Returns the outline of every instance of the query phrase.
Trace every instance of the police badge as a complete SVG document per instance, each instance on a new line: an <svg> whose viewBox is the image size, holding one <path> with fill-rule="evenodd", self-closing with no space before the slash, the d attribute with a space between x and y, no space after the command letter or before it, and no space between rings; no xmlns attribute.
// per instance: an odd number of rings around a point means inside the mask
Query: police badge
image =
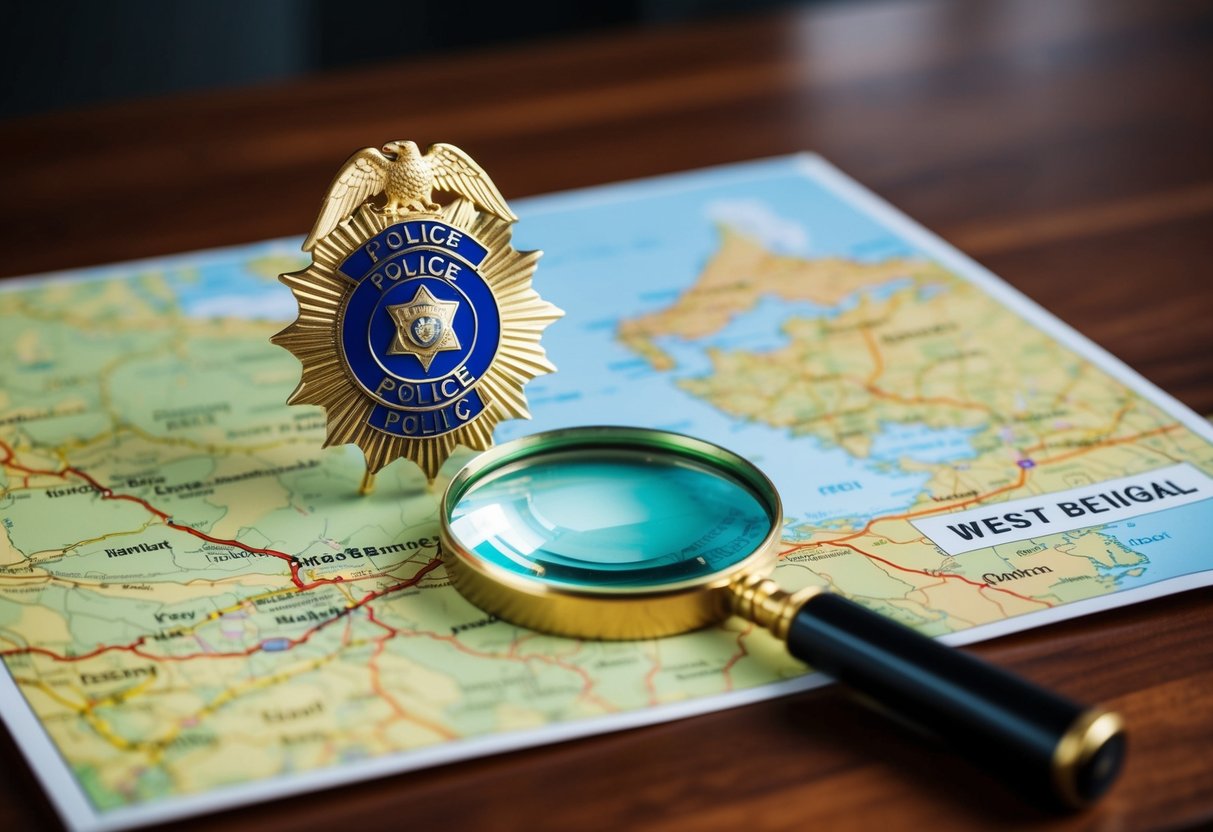
<svg viewBox="0 0 1213 832"><path fill-rule="evenodd" d="M393 141L376 150L368 147L354 154L338 173L303 249L313 256L308 268L279 276L298 301L298 318L271 339L294 354L302 364L301 380L287 403L320 405L327 413L326 445L356 443L365 454L367 470L362 491L370 491L373 474L400 456L418 463L430 482L457 444L479 451L491 447L494 427L505 418L530 418L522 386L534 376L555 371L539 343L543 329L564 313L539 297L530 284L541 251L519 252L510 247L511 223L517 220L488 176L466 153L449 144L433 144L423 155L412 141ZM432 199L434 189L457 198L443 207Z"/></svg>

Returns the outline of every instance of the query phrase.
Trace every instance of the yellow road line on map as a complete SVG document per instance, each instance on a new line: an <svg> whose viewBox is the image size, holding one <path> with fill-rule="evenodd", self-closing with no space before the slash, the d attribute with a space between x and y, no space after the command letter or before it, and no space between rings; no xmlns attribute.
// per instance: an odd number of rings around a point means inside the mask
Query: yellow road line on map
<svg viewBox="0 0 1213 832"><path fill-rule="evenodd" d="M81 703L75 703L70 701L40 679L21 677L14 675L13 679L20 686L30 686L38 689L49 698L57 702L64 707L82 716L87 707L87 699L82 692L77 691L81 698Z"/></svg>
<svg viewBox="0 0 1213 832"><path fill-rule="evenodd" d="M314 671L338 658L337 652L327 656L312 660L297 669L280 671L272 676L255 679L241 686L226 689L216 698L199 710L184 718L168 733L153 742L153 748L148 752L152 763L159 763L170 745L188 727L183 723L191 721L199 722L240 697L258 690L285 682L295 676ZM350 647L363 646L371 642L365 639L357 642L351 642ZM349 648L341 648L342 652Z"/></svg>

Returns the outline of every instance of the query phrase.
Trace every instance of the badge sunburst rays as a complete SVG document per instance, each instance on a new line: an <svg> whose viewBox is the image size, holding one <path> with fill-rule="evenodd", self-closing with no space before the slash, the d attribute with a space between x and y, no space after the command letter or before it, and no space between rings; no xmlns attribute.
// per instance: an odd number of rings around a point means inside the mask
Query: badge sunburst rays
<svg viewBox="0 0 1213 832"><path fill-rule="evenodd" d="M325 409L327 420L325 446L350 443L358 445L364 453L368 471L374 474L397 458L408 457L418 464L430 482L458 444L478 451L491 447L494 428L503 419L531 417L522 388L534 377L556 371L539 342L544 330L564 313L540 297L530 284L541 251L518 252L511 245L511 224L492 214L478 212L470 201L459 198L433 214L392 215L365 203L312 247L312 263L303 270L279 276L294 295L299 307L297 319L270 339L295 355L302 365L301 379L287 404L313 404ZM434 219L455 227L485 247L490 252L476 270L494 294L500 317L501 334L497 353L474 387L486 403L483 411L469 421L441 435L416 438L394 435L368 424L375 403L355 380L344 356L341 337L343 312L355 284L337 270L341 263L368 240L403 220Z"/></svg>

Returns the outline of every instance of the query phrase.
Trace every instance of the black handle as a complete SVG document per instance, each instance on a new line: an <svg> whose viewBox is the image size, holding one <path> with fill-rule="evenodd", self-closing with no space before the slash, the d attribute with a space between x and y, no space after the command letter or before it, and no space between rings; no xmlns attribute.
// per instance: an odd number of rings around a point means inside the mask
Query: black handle
<svg viewBox="0 0 1213 832"><path fill-rule="evenodd" d="M962 652L954 650L840 596L824 592L812 597L798 609L786 633L790 653L869 697L884 708L939 737L1017 789L1034 796L1046 795L1072 806L1083 806L1103 794L1118 775L1126 747L1120 719L1113 712L1089 709Z"/></svg>

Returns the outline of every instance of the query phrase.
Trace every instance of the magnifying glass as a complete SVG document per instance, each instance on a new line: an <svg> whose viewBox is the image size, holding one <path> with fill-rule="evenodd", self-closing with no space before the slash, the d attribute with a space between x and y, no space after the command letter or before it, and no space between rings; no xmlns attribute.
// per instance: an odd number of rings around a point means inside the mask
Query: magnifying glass
<svg viewBox="0 0 1213 832"><path fill-rule="evenodd" d="M788 594L767 577L776 564L783 521L781 501L771 481L749 461L712 443L669 432L624 427L584 427L525 436L482 453L457 473L445 491L441 514L441 546L452 584L473 604L511 623L552 634L593 639L645 639L689 631L738 615L772 631L795 657L842 682L903 721L934 734L1021 792L1077 808L1103 795L1119 773L1126 748L1122 720L1115 712L1085 707L966 654L947 647L842 597L814 587Z"/></svg>

